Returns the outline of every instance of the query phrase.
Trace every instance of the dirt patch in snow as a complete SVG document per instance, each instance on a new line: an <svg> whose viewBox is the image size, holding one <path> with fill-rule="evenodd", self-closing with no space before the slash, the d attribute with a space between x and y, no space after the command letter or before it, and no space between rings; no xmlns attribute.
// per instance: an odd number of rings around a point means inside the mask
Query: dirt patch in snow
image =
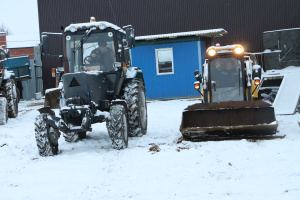
<svg viewBox="0 0 300 200"><path fill-rule="evenodd" d="M35 103L32 103L27 105L27 107L31 107L40 106L44 106L44 102L39 102Z"/></svg>
<svg viewBox="0 0 300 200"><path fill-rule="evenodd" d="M160 150L159 146L155 144L150 144L152 145L149 149L149 151L155 153L156 152L160 152Z"/></svg>
<svg viewBox="0 0 300 200"><path fill-rule="evenodd" d="M191 148L188 147L180 147L176 148L176 151L180 152L182 150L187 150Z"/></svg>

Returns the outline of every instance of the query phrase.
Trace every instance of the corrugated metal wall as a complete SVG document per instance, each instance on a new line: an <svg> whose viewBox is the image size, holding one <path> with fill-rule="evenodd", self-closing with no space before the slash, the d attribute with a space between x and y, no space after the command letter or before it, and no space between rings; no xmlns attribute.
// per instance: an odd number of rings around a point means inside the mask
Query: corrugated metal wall
<svg viewBox="0 0 300 200"><path fill-rule="evenodd" d="M195 80L194 75L194 71L199 69L200 63L203 62L200 49L204 49L205 45L201 40L201 48L199 40L193 42L187 42L164 44L144 46L139 46L131 50L132 60L133 66L139 67L143 70L146 87L147 93L146 91L147 98L153 99L154 98L167 98L180 97L197 96L200 94L194 89L193 84ZM174 74L158 75L157 76L156 65L155 49L159 49L160 48L173 48L173 56Z"/></svg>
<svg viewBox="0 0 300 200"><path fill-rule="evenodd" d="M129 0L125 1L115 0L38 0L39 19L40 29L41 32L48 31L57 32L61 32L61 26L66 26L71 23L84 22L88 21L91 16L95 16L97 20L101 20L113 22L120 26L130 24L134 26L136 31L136 35L145 35L186 31L199 30L218 28L223 28L228 31L227 35L214 41L223 44L239 43L245 46L246 51L254 52L263 50L262 31L296 27L300 27L300 0L294 0L211 0ZM47 61L42 65L47 69L54 65L55 61ZM59 50L61 48L61 42L56 41L52 48Z"/></svg>

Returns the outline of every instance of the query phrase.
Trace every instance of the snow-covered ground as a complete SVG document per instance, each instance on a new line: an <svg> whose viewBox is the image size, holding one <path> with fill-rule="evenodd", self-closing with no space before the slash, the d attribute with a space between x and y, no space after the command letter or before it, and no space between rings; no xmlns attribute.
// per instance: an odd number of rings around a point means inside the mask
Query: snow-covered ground
<svg viewBox="0 0 300 200"><path fill-rule="evenodd" d="M53 157L39 157L34 135L34 121L38 113L37 108L41 107L41 101L29 101L20 103L20 112L18 118L9 120L7 124L0 127L0 199L106 199L134 199L138 200L159 199L198 199L268 199L272 200L291 199L299 199L300 195L300 129L296 121L300 118L299 114L287 116L276 116L279 123L279 134L287 136L283 139L279 139L251 142L245 140L212 142L184 142L177 144L177 140L180 136L179 128L182 110L187 106L196 102L196 100L173 100L171 101L152 101L148 103L148 134L140 138L129 138L129 148L119 151L111 148L111 142L107 134L105 124L98 124L93 126L93 132L87 134L87 139L72 144L66 143L62 136L59 141L60 154ZM149 150L154 144L160 148L159 152Z"/></svg>

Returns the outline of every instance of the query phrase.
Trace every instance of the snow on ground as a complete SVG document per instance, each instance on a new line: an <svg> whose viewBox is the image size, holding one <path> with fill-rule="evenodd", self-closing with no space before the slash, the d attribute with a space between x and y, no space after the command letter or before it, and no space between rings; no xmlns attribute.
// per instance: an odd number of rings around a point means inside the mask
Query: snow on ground
<svg viewBox="0 0 300 200"><path fill-rule="evenodd" d="M177 140L180 136L179 128L182 110L189 105L195 103L197 100L173 100L171 101L152 101L148 103L148 132L145 136L138 138L129 138L129 148L119 151L111 148L111 142L107 134L105 124L98 124L93 126L93 132L88 133L87 139L71 144L65 142L62 136L59 141L60 154L53 157L40 157L36 146L34 134L34 121L38 113L37 108L41 107L41 101L24 101L20 103L20 112L18 118L9 120L7 124L0 127L0 199L134 199L138 200L159 199L248 199L298 199L300 195L300 129L297 123L300 114L288 116L276 116L279 123L279 134L287 136L283 139L279 139L251 142L245 140L212 142L184 142L177 144ZM158 145L160 152L148 151L154 144Z"/></svg>

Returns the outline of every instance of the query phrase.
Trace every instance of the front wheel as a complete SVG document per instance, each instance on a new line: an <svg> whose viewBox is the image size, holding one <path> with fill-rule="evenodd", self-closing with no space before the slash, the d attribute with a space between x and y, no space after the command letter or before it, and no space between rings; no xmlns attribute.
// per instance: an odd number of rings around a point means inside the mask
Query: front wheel
<svg viewBox="0 0 300 200"><path fill-rule="evenodd" d="M142 81L137 79L134 79L129 81L126 85L124 89L124 98L127 104L128 108L129 130L129 135L133 137L139 137L145 135L147 131L147 111L146 98L146 94L144 85Z"/></svg>
<svg viewBox="0 0 300 200"><path fill-rule="evenodd" d="M5 89L7 97L8 107L8 117L11 118L16 118L18 114L18 97L16 85L14 81L14 80L10 79L12 80L8 80L5 85Z"/></svg>
<svg viewBox="0 0 300 200"><path fill-rule="evenodd" d="M82 131L84 132L75 132L63 133L63 138L64 136L65 141L71 143L76 142L82 139L86 138L86 132Z"/></svg>
<svg viewBox="0 0 300 200"><path fill-rule="evenodd" d="M42 156L52 156L58 154L58 140L60 135L58 130L50 126L46 123L45 119L51 115L47 114L41 114L36 117L35 126L35 136L39 153Z"/></svg>
<svg viewBox="0 0 300 200"><path fill-rule="evenodd" d="M110 109L110 117L107 121L107 123L106 123L109 135L112 141L112 146L114 149L118 149L118 150L126 148L128 145L128 135L127 118L126 111L123 105L112 105Z"/></svg>

